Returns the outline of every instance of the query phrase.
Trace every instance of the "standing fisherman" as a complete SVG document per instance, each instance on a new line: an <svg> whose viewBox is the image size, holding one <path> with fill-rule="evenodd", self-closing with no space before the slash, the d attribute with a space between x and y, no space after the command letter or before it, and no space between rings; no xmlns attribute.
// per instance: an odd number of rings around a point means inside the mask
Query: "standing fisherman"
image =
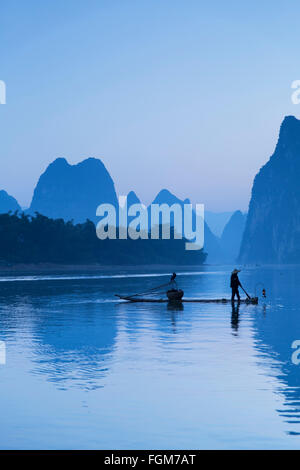
<svg viewBox="0 0 300 470"><path fill-rule="evenodd" d="M170 279L170 284L172 289L177 290L178 288L177 283L175 279L176 278L176 274L174 271Z"/></svg>
<svg viewBox="0 0 300 470"><path fill-rule="evenodd" d="M242 286L240 282L238 277L238 273L241 271L237 269L235 269L232 271L231 278L230 286L232 290L231 302L232 301L233 303L236 294L239 302L240 301L240 297L239 290L238 291L239 286L243 287Z"/></svg>

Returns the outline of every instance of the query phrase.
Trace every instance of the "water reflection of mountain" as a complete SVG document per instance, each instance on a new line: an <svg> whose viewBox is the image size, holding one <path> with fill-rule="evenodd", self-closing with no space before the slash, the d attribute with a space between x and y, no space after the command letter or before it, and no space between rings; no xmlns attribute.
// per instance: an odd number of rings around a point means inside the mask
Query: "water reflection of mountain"
<svg viewBox="0 0 300 470"><path fill-rule="evenodd" d="M56 283L46 282L22 282L4 284L0 298L1 319L2 325L6 331L17 332L19 336L26 337L29 345L31 358L33 365L31 372L37 375L44 374L48 380L54 383L61 389L76 386L85 389L95 389L103 386L102 380L107 376L111 364L117 333L117 318L112 313L111 305L99 302L99 281L92 281L80 286L79 282L68 282L60 281Z"/></svg>
<svg viewBox="0 0 300 470"><path fill-rule="evenodd" d="M278 386L276 390L284 399L283 407L277 410L280 415L288 426L288 433L292 435L300 435L300 367L292 363L291 357L294 350L290 346L295 339L300 339L299 320L299 315L300 307L298 297L298 288L300 280L300 272L299 268L277 268L267 274L268 289L273 302L266 307L262 305L253 319L255 346L258 352L258 362L265 369L269 365L268 373L278 381Z"/></svg>
<svg viewBox="0 0 300 470"><path fill-rule="evenodd" d="M86 308L81 307L80 315L82 319L79 319L78 311L64 311L68 318L61 322L58 328L54 325L35 323L35 334L38 338L34 350L34 360L35 366L32 373L46 374L49 380L54 382L62 388L67 388L73 385L88 389L102 388L101 380L108 374L112 358L117 330L116 324L106 310L99 306Z"/></svg>

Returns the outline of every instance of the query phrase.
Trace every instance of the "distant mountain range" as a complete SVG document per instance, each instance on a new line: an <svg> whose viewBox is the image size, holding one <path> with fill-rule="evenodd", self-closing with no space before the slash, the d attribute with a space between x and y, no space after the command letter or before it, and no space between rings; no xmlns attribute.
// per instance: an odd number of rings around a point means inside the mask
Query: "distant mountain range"
<svg viewBox="0 0 300 470"><path fill-rule="evenodd" d="M234 212L235 211L219 212L221 213L216 212L212 212L207 210L205 210L205 220L208 225L210 228L213 234L220 238L226 225L229 221Z"/></svg>
<svg viewBox="0 0 300 470"><path fill-rule="evenodd" d="M211 231L205 220L204 220L204 252L208 253L207 260L208 263L212 263L221 262L223 259L222 250L218 239ZM152 204L166 204L171 207L174 204L179 204L182 208L186 204L190 204L190 201L187 197L185 200L181 200L169 191L166 189L162 189L158 194L153 201ZM160 218L160 224L162 221ZM149 211L150 205L148 209ZM172 218L171 221L172 224Z"/></svg>
<svg viewBox="0 0 300 470"><path fill-rule="evenodd" d="M118 208L118 201L113 180L101 160L93 158L89 158L75 165L70 165L65 158L56 158L46 169L40 177L36 186L30 206L24 213L31 215L38 213L53 219L63 219L67 222L72 220L75 224L84 222L88 219L96 224L100 220L96 215L96 210L99 204L109 203ZM241 228L237 219L230 220L231 212L217 214L209 212L205 214L217 233L221 233L225 225L224 234L220 237L216 236L211 229L205 217L204 228L204 250L208 255L207 259L208 263L233 262L239 247L239 240ZM153 204L165 204L169 206L176 204L183 206L190 203L190 199L181 200L166 189L162 189L153 200ZM17 210L22 211L16 200L3 190L0 194L0 213ZM127 207L141 202L134 191L130 191L127 196ZM231 234L235 243L230 243ZM134 217L128 217L129 223ZM149 207L149 221L151 220Z"/></svg>
<svg viewBox="0 0 300 470"><path fill-rule="evenodd" d="M234 263L238 257L238 263L300 263L300 255L300 121L292 116L286 116L281 125L278 141L274 152L270 159L260 170L254 180L248 214L244 214L240 211L217 213L206 211L205 218L204 250L208 253L207 263ZM118 208L118 201L113 180L100 159L89 158L76 165L70 165L65 158L59 158L49 165L38 181L30 207L27 211L28 214L40 213L54 219L62 218L66 221L85 222L87 218L96 224L96 209L100 203L109 203ZM190 202L189 199L181 200L166 189L162 189L154 199L153 203L171 205L178 202L181 206ZM20 204L3 190L0 193L0 213L21 211ZM141 202L133 190L128 193L128 206Z"/></svg>

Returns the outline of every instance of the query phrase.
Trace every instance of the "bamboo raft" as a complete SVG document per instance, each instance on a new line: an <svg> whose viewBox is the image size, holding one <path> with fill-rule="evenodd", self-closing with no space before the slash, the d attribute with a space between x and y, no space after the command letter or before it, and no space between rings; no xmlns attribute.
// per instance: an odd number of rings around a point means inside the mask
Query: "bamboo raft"
<svg viewBox="0 0 300 470"><path fill-rule="evenodd" d="M124 296L117 294L114 295L119 298L119 299L134 303L142 302L149 303L183 303L181 302L190 303L221 303L223 304L232 303L232 300L224 298L218 299L196 299L183 298L180 300L171 300L162 298L158 299L143 298L128 296ZM258 305L258 297L253 297L251 298L242 299L238 302L237 298L234 301L235 303L250 304Z"/></svg>
<svg viewBox="0 0 300 470"><path fill-rule="evenodd" d="M198 298L184 298L184 293L182 289L178 289L177 284L173 282L176 276L174 272L170 282L152 288L145 292L127 295L114 294L121 300L133 303L167 303L171 304L192 303L220 303L225 304L234 302L238 303L249 304L258 304L258 297L250 297L244 289L242 288L247 296L247 298L233 301L231 299L223 298L212 299ZM153 298L153 294L157 296L157 298ZM163 295L166 297L161 297Z"/></svg>

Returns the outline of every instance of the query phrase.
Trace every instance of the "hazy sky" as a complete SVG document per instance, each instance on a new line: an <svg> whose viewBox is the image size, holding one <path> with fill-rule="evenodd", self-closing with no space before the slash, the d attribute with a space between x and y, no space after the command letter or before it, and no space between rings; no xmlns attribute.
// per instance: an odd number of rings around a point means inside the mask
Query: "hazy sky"
<svg viewBox="0 0 300 470"><path fill-rule="evenodd" d="M90 156L101 158L114 179L118 193L125 194L132 188L145 203L149 203L160 189L166 187L181 198L190 197L193 202L205 203L207 209L218 211L238 209L247 209L253 178L274 150L281 121L286 114L300 115L300 106L291 103L291 82L300 78L300 2L262 1L140 0L11 0L0 5L0 32L1 56L0 78L7 84L7 105L0 105L1 136L0 187L16 197L21 205L28 205L39 176L56 157L65 156L71 164Z"/></svg>

